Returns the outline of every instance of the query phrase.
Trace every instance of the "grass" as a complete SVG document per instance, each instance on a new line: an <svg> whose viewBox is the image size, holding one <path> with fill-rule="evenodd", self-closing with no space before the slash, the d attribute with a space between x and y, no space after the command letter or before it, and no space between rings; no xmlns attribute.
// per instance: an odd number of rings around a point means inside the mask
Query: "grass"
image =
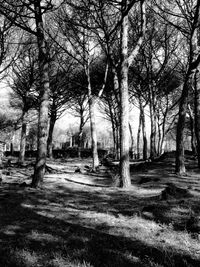
<svg viewBox="0 0 200 267"><path fill-rule="evenodd" d="M14 166L10 167L10 175L4 176L4 181L0 188L0 267L34 267L38 266L51 267L77 266L84 267L115 267L143 266L145 267L200 266L200 247L198 227L192 231L187 227L192 215L200 216L200 201L198 172L194 171L185 177L179 177L173 174L173 160L165 162L152 163L144 170L133 172L133 187L128 190L123 190L109 186L109 176L106 179L104 187L100 186L106 175L95 176L84 173L73 173L77 163L80 167L80 162L61 164L63 172L46 175L44 188L36 190L28 187L22 187L18 185L25 181L30 183L31 168L18 169ZM160 198L160 193L169 181L181 186L181 178L184 186L192 188L191 194L186 197L174 197L164 200Z"/></svg>

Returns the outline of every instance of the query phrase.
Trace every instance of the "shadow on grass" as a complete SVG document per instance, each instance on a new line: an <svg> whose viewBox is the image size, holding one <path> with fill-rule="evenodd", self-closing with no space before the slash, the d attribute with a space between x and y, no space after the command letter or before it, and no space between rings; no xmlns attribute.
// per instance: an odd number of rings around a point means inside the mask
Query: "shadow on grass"
<svg viewBox="0 0 200 267"><path fill-rule="evenodd" d="M74 189L59 187L58 191L32 190L24 190L20 189L16 186L1 188L0 195L0 266L4 267L53 266L76 266L87 267L92 266L96 267L109 266L127 267L132 266L200 266L200 261L193 259L188 255L183 255L173 251L167 251L161 247L147 244L137 239L128 238L121 235L115 235L99 231L98 228L85 226L80 213L87 210L105 213L110 212L116 216L120 213L127 216L126 209L130 210L134 202L136 207L132 207L133 212L137 206L143 204L137 198L122 192L114 190L110 192L98 191L90 191L79 189ZM70 207L77 211L76 215L69 212ZM62 220L56 216L63 213ZM145 203L149 202L148 198Z"/></svg>

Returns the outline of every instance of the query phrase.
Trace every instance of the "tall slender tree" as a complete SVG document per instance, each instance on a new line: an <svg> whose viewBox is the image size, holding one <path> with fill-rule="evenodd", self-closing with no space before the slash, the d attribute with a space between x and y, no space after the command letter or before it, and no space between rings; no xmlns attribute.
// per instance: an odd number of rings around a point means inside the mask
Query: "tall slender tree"
<svg viewBox="0 0 200 267"><path fill-rule="evenodd" d="M98 54L99 47L93 31L91 30L94 26L93 22L91 18L92 11L91 9L92 5L90 2L82 0L83 1L78 1L68 2L63 6L58 11L55 17L56 27L57 32L55 34L59 33L57 42L63 50L65 52L70 56L76 60L84 69L87 80L87 90L88 100L90 119L90 124L92 144L92 148L93 160L92 167L94 171L99 166L99 162L97 148L96 114L96 103L97 95L94 94L94 92L91 81L91 74L93 66L95 62L99 57L99 52ZM105 78L102 80L102 85L99 91L98 98L102 93L103 89L105 85ZM65 40L64 45L60 40L60 35ZM66 48L66 42L70 44L70 49ZM105 76L106 78L107 72L107 67L105 67ZM63 22L63 17L67 18Z"/></svg>
<svg viewBox="0 0 200 267"><path fill-rule="evenodd" d="M131 183L130 177L129 162L129 103L128 80L128 70L131 64L132 64L138 53L143 41L145 29L146 12L145 9L145 1L140 1L141 17L141 28L140 37L137 41L135 46L132 50L130 54L128 54L128 32L129 34L128 25L128 16L129 12L128 11L131 7L127 0L122 0L121 5L122 3L121 10L122 19L121 30L121 50L120 57L121 55L120 74L120 133L120 167L121 187L129 187Z"/></svg>

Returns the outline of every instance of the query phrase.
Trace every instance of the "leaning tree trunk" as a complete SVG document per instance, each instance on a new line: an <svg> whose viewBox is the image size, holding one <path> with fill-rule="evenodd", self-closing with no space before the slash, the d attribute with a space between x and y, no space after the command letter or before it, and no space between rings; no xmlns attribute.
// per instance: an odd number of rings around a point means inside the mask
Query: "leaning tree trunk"
<svg viewBox="0 0 200 267"><path fill-rule="evenodd" d="M55 109L54 108L51 112L50 117L49 129L47 143L47 155L51 160L53 157L53 133L55 124L56 122L57 116L56 112L57 113Z"/></svg>
<svg viewBox="0 0 200 267"><path fill-rule="evenodd" d="M40 102L39 108L38 131L38 142L37 155L34 173L32 181L32 187L37 187L42 184L45 172L46 161L47 149L47 144L48 122L49 96L49 78L48 73L49 69L48 58L48 53L45 40L41 6L39 1L34 1L35 17L37 33L37 38L39 53L38 60L39 64L40 82L40 92L39 96Z"/></svg>
<svg viewBox="0 0 200 267"><path fill-rule="evenodd" d="M20 164L24 164L25 153L26 147L26 131L27 125L25 119L25 112L23 112L22 117L22 126L21 133L20 148L18 162Z"/></svg>
<svg viewBox="0 0 200 267"><path fill-rule="evenodd" d="M131 183L130 175L129 160L129 104L128 81L128 15L125 15L123 19L122 25L121 38L121 58L120 81L120 127L120 180L120 186L124 188L130 187Z"/></svg>

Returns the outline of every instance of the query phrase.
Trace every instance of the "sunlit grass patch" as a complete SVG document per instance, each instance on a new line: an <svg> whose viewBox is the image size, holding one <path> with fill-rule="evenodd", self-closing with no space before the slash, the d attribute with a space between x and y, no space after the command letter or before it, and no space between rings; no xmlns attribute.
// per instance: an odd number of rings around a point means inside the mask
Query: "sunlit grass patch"
<svg viewBox="0 0 200 267"><path fill-rule="evenodd" d="M0 260L0 266L4 267L30 267L37 266L39 258L39 254L38 256L35 252L33 252L27 249L22 249L14 248L9 246L9 247L6 248L2 250L0 250L1 257Z"/></svg>
<svg viewBox="0 0 200 267"><path fill-rule="evenodd" d="M38 257L36 253L34 252L28 251L30 250L24 250L26 249L18 250L18 249L14 252L14 256L17 262L18 262L22 265L21 266L31 267L35 265L36 265L37 261L38 261Z"/></svg>
<svg viewBox="0 0 200 267"><path fill-rule="evenodd" d="M39 232L35 230L32 230L31 233L26 236L26 238L30 239L31 240L43 242L48 243L53 242L57 242L62 241L60 237L59 238L56 236L52 234L47 233Z"/></svg>
<svg viewBox="0 0 200 267"><path fill-rule="evenodd" d="M64 257L64 258L60 256L59 256L55 257L55 258L51 260L47 266L48 267L66 267L64 266L69 267L92 267L95 265L91 265L90 263L84 261L82 262L78 260L71 259L70 257Z"/></svg>

